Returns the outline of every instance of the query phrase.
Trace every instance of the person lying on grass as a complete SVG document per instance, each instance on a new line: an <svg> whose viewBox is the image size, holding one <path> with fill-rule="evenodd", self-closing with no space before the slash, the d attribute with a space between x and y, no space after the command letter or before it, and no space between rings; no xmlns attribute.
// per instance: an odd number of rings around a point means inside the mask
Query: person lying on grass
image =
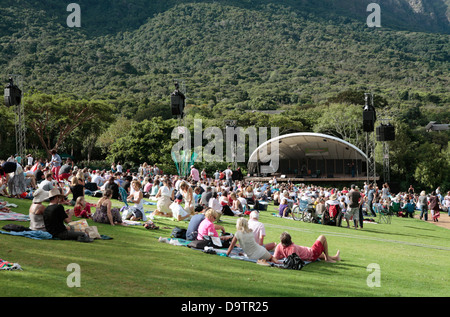
<svg viewBox="0 0 450 317"><path fill-rule="evenodd" d="M278 260L282 259L287 258L290 254L295 253L304 261L310 261L312 262L318 259L324 260L327 262L334 263L341 260L340 255L340 251L338 250L335 256L330 256L328 253L328 246L326 237L324 235L320 235L315 242L312 247L306 247L294 244L289 233L283 232L280 237L280 241L281 243L276 246L274 256Z"/></svg>

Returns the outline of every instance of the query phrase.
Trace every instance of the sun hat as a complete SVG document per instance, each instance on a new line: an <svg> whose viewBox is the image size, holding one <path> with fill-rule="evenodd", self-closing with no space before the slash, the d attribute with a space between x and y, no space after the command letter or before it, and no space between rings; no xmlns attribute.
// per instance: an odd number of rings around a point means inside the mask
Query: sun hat
<svg viewBox="0 0 450 317"><path fill-rule="evenodd" d="M49 200L50 199L56 196L63 196L58 188L54 188L50 190L48 196Z"/></svg>
<svg viewBox="0 0 450 317"><path fill-rule="evenodd" d="M41 203L48 199L48 192L44 190L39 188L33 194L33 203Z"/></svg>

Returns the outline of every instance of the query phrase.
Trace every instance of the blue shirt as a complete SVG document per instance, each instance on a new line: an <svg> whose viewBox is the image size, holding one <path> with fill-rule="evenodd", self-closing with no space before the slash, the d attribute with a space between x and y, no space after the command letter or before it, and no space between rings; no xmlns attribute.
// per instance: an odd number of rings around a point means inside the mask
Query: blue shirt
<svg viewBox="0 0 450 317"><path fill-rule="evenodd" d="M52 156L52 162L51 160L52 165L56 167L61 166L61 161L62 163L61 157L57 154L53 155Z"/></svg>

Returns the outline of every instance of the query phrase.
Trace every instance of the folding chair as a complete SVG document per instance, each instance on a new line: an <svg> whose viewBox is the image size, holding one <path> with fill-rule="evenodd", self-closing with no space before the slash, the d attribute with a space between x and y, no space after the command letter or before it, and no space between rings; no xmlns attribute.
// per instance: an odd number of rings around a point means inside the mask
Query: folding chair
<svg viewBox="0 0 450 317"><path fill-rule="evenodd" d="M304 211L306 211L308 204L309 203L305 200L300 200L298 205L293 207L293 215L296 214L296 218L294 218L294 219L303 221L304 215L303 216Z"/></svg>
<svg viewBox="0 0 450 317"><path fill-rule="evenodd" d="M379 206L375 205L373 207L376 213L378 213L378 222L381 223L391 224L391 217L392 213L388 210L386 210L383 208L379 208Z"/></svg>
<svg viewBox="0 0 450 317"><path fill-rule="evenodd" d="M400 210L400 203L396 202L392 202L391 206L389 206L389 212L392 214L390 215L394 214L398 215L398 213Z"/></svg>

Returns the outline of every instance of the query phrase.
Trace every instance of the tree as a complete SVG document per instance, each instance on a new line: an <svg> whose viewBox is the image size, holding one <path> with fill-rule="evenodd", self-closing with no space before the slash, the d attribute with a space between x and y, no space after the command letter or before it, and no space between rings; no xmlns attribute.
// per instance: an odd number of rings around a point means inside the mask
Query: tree
<svg viewBox="0 0 450 317"><path fill-rule="evenodd" d="M34 131L45 150L49 155L52 149L58 149L69 135L78 127L86 123L96 124L96 120L108 120L112 111L111 107L106 101L96 100L91 101L74 99L64 96L58 96L39 93L25 98L24 107L26 115L26 121L29 127Z"/></svg>
<svg viewBox="0 0 450 317"><path fill-rule="evenodd" d="M420 151L426 151L428 159L423 159L418 163L414 173L415 179L428 189L434 189L438 186L444 185L444 188L450 184L449 174L450 176L450 164L449 160L450 150L450 145L445 150L439 151L439 146L437 145L427 143L417 149Z"/></svg>
<svg viewBox="0 0 450 317"><path fill-rule="evenodd" d="M133 124L126 135L117 139L110 147L109 153L107 157L108 161L116 162L121 161L128 167L137 166L145 162L152 164L157 164L165 168L169 167L175 168L175 164L172 165L171 150L176 141L171 139L171 135L173 128L177 125L177 121L173 119L169 120L162 120L159 116L148 120L144 120L138 123Z"/></svg>
<svg viewBox="0 0 450 317"><path fill-rule="evenodd" d="M96 145L101 148L103 153L107 155L110 151L110 148L113 143L122 137L125 137L131 129L135 121L134 121L123 116L119 116L114 122L110 123L107 129L98 137Z"/></svg>
<svg viewBox="0 0 450 317"><path fill-rule="evenodd" d="M0 120L1 124L0 135L0 157L7 157L13 154L12 152L16 151L15 143L14 116L13 108L9 108L0 106Z"/></svg>
<svg viewBox="0 0 450 317"><path fill-rule="evenodd" d="M325 108L321 116L318 120L314 127L314 132L323 133L338 137L352 144L361 149L365 149L365 136L362 130L362 107L357 105L337 104L331 104Z"/></svg>

